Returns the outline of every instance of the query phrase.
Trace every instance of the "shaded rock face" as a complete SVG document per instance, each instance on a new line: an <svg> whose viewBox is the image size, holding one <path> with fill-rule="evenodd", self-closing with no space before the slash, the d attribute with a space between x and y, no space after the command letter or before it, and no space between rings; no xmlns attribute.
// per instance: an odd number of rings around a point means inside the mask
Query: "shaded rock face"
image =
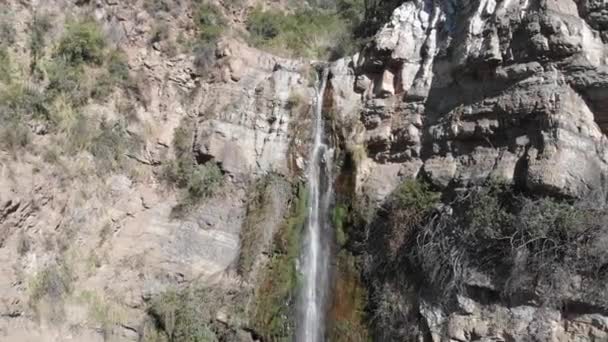
<svg viewBox="0 0 608 342"><path fill-rule="evenodd" d="M437 1L407 1L395 10L391 19L377 35L373 44L352 60L350 67L336 68L336 74L352 73L352 90L361 96L354 100L361 109L351 110L350 119L359 121L365 128L359 135L371 160L364 162L359 175L361 188L374 181L375 170L401 170L382 173L396 179L422 173L440 187L457 187L480 182L490 177L503 179L536 191L569 196L577 196L605 189L607 167L605 134L608 117L605 104L607 92L606 48L603 27L606 6L603 2L562 0L528 1L513 0ZM381 198L386 191L375 192L371 185L371 195ZM336 83L345 81L340 77L336 77Z"/></svg>

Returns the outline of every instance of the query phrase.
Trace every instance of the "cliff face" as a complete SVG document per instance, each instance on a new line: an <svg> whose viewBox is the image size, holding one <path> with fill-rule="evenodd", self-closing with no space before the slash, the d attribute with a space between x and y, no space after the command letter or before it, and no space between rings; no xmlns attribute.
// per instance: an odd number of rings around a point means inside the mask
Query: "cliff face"
<svg viewBox="0 0 608 342"><path fill-rule="evenodd" d="M408 1L395 10L389 22L376 36L373 46L364 51L352 61L355 78L353 88L360 96L361 113L352 114L366 129L359 138L371 157L359 175L363 184L375 188L376 179L396 178L421 172L441 187L465 186L490 177L501 178L539 192L576 196L592 190L604 191L606 167L606 140L602 131L606 121L604 110L606 63L605 35L601 25L602 12L598 3L566 1Z"/></svg>
<svg viewBox="0 0 608 342"><path fill-rule="evenodd" d="M223 340L254 340L252 311L266 318L257 308L260 279L274 249L285 249L292 237L277 233L290 222L294 185L300 182L310 150L311 101L314 79L310 61L279 57L248 46L239 37L247 12L260 3L269 8L289 8L284 2L244 1L209 1L220 9L229 29L224 38L193 52L186 42L197 40L196 11L190 2L170 1L8 1L0 14L1 48L12 37L7 49L15 82L0 78L0 96L16 85L28 92L51 88L50 76L65 24L76 18L89 17L99 24L109 47L122 50L132 82L100 100L92 98L66 111L64 96L42 105L51 119L41 119L26 111L21 124L32 141L13 152L0 143L0 340L19 341L103 341L135 341L148 338L149 308L152 299L169 290L197 283L216 290L205 319L228 331ZM604 198L608 165L606 132L608 128L607 5L600 0L405 0L361 53L332 62L324 105L339 146L348 152L355 163L356 195L369 199L370 208L379 205L406 178L425 177L438 189L449 191L496 179L541 195ZM513 305L487 295L496 289L480 274L471 275L466 284L476 290L457 298L457 310L444 308L414 292L368 274L370 287L382 289L404 318L395 322L400 338L439 341L596 341L608 339L608 315L590 303L580 302L575 311L557 310L526 302ZM175 132L185 131L188 159L197 166L216 165L221 172L221 188L177 218L174 209L183 202L183 192L161 181L165 169L180 153ZM100 169L99 150L89 147L100 140L101 134L74 151L64 148L77 130L70 124L78 111L96 129L114 122L133 144L116 156L127 166ZM32 52L33 31L42 15L51 23L44 28L47 42L38 56ZM10 107L0 100L0 120ZM85 71L95 76L97 65L86 65ZM407 274L398 274L397 281L414 277ZM58 113L66 117L58 124L54 115ZM175 45L182 39L187 50ZM367 238L375 236L368 227Z"/></svg>
<svg viewBox="0 0 608 342"><path fill-rule="evenodd" d="M313 90L308 80L309 63L281 58L249 47L244 42L226 38L195 54L187 44L198 37L193 24L196 8L191 2L117 1L74 2L70 1L10 1L2 5L2 27L10 27L13 42L6 47L11 61L13 81L0 81L0 94L12 87L48 89L47 70L55 60L60 39L66 34L66 24L89 17L98 24L109 48L122 51L134 87L114 88L105 100L86 99L84 105L74 109L83 115L83 125L100 128L108 122L120 126L125 135L138 142L116 157L127 166L100 170L97 156L87 147L78 151L67 150L64 140L70 141L73 131L57 128L52 120L30 119L30 112L23 113L22 123L31 139L26 147L12 151L2 146L0 158L0 341L128 341L147 340L147 311L150 300L163 292L194 284L222 289L212 296L229 298L228 293L244 293L244 299L238 303L241 313L253 306L251 296L257 272L248 277L237 275L242 229L255 194L255 180L271 173L278 180L269 182L264 196L270 196L263 215L252 224L260 236L247 249L256 264L264 261L263 252L282 223L292 200L292 185L298 182L308 154L309 95ZM217 165L221 171L221 188L178 218L174 211L185 195L159 178L176 154L176 128L183 130L188 157L197 165ZM34 57L29 50L32 33L41 17L50 23L44 33L45 44L40 59L41 76L30 76L28 66ZM248 6L236 7L212 3L235 30L242 29L242 11ZM217 316L231 327L233 306L208 304L205 312L214 322ZM250 334L239 331L232 339L252 340ZM121 143L111 136L108 148L112 149ZM55 104L46 104L52 117L57 112ZM88 74L97 72L97 65L86 65ZM2 102L0 114L9 113Z"/></svg>
<svg viewBox="0 0 608 342"><path fill-rule="evenodd" d="M505 181L530 193L571 197L593 197L605 202L607 154L605 99L608 94L608 77L605 23L606 4L597 1L545 0L463 1L429 0L425 1L406 1L395 10L390 20L375 37L373 43L353 58L334 64L331 77L332 102L346 147L355 157L366 151L366 157L357 157L357 191L375 201L383 201L405 177L424 177L439 189L452 190L481 184L489 180ZM388 274L372 269L368 275L374 293L394 310L394 321L379 324L386 330L375 333L383 338L442 341L590 341L608 339L608 322L604 310L587 303L562 311L536 305L534 301L508 302L498 299L495 284L484 275L472 272L465 281L469 293L457 296L455 307L449 308L437 304L442 299L428 300L418 298L421 290L406 285L416 274ZM383 268L382 251L369 251L373 266ZM367 228L368 239L380 234L382 229L372 225ZM578 284L570 288L575 293L586 285Z"/></svg>

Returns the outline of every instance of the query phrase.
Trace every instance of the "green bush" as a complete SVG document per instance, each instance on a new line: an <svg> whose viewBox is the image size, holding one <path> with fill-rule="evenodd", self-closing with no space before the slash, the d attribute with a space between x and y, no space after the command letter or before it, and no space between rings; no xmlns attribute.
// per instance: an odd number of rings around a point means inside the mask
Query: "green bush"
<svg viewBox="0 0 608 342"><path fill-rule="evenodd" d="M211 328L211 322L213 318L209 300L205 291L201 289L186 289L181 291L170 290L161 294L152 300L149 307L148 312L155 320L160 331L165 334L169 342L209 342L218 340L215 334Z"/></svg>
<svg viewBox="0 0 608 342"><path fill-rule="evenodd" d="M465 285L467 270L472 269L489 275L502 285L500 289L506 297L523 292L544 293L537 299L543 303L560 306L567 299L572 275L578 275L584 278L586 295L603 306L608 306L608 293L604 293L604 285L608 279L603 271L608 265L608 251L604 242L608 236L608 227L604 224L608 218L608 211L548 197L532 198L513 192L508 186L492 185L471 191L457 197L452 206L454 214L450 215L445 213L430 221L418 232L414 243L409 246L411 263L419 269L427 287L448 294L460 291Z"/></svg>
<svg viewBox="0 0 608 342"><path fill-rule="evenodd" d="M226 21L221 11L217 6L206 3L199 5L195 14L195 23L198 29L200 40L204 43L214 42L223 32L226 26Z"/></svg>
<svg viewBox="0 0 608 342"><path fill-rule="evenodd" d="M66 60L66 62L72 65L87 64L100 65L103 63L106 44L104 35L96 21L90 18L77 21L73 21L67 24L66 32L58 44L57 54Z"/></svg>
<svg viewBox="0 0 608 342"><path fill-rule="evenodd" d="M177 187L179 189L183 190L179 204L174 210L173 214L179 216L189 209L203 200L214 195L223 182L223 174L219 166L212 161L199 165L194 159L192 151L192 145L194 134L194 126L191 119L185 118L175 130L172 144L176 158L167 160L161 170L159 175L160 180L168 185Z"/></svg>
<svg viewBox="0 0 608 342"><path fill-rule="evenodd" d="M188 199L193 203L197 203L202 199L208 198L215 194L216 190L221 186L223 179L223 174L217 164L211 162L206 164L195 167L194 170L190 176L187 186Z"/></svg>
<svg viewBox="0 0 608 342"><path fill-rule="evenodd" d="M334 59L354 51L358 45L352 32L355 19L343 16L336 10L329 11L316 8L310 9L297 9L294 13L287 14L281 11L272 10L264 11L260 8L256 8L248 15L247 26L253 44L259 47L268 48L274 51L291 55L313 58L327 58Z"/></svg>
<svg viewBox="0 0 608 342"><path fill-rule="evenodd" d="M162 22L164 23L159 23L154 26L149 43L152 44L164 41L169 39L170 38L169 27L166 23Z"/></svg>
<svg viewBox="0 0 608 342"><path fill-rule="evenodd" d="M428 183L413 179L407 179L393 192L393 205L394 205L400 208L410 208L421 212L425 212L432 208L436 204L440 198L440 194L436 192L431 191Z"/></svg>
<svg viewBox="0 0 608 342"><path fill-rule="evenodd" d="M108 54L106 62L106 67L109 75L114 82L114 83L123 85L130 80L129 68L126 55L122 51L118 50L113 50Z"/></svg>
<svg viewBox="0 0 608 342"><path fill-rule="evenodd" d="M415 179L407 179L394 191L389 200L387 207L391 214L388 218L387 230L387 241L380 248L386 248L385 251L389 253L387 263L394 267L399 267L397 262L391 262L390 258L394 258L398 257L400 249L425 222L435 205L439 203L440 194L432 191L427 183L423 181Z"/></svg>

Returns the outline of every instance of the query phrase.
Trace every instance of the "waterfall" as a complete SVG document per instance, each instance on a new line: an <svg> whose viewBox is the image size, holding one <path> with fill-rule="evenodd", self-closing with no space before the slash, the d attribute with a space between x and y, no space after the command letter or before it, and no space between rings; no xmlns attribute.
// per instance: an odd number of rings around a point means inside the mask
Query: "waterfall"
<svg viewBox="0 0 608 342"><path fill-rule="evenodd" d="M323 341L325 332L326 306L329 287L329 272L330 244L332 233L329 218L329 209L332 199L332 183L331 179L332 157L333 152L327 145L324 138L324 129L322 112L325 87L328 74L328 70L324 69L320 76L316 91L314 106L314 143L307 172L308 189L309 193L308 215L303 246L300 259L302 278L298 307L298 319L296 333L296 342L316 342Z"/></svg>

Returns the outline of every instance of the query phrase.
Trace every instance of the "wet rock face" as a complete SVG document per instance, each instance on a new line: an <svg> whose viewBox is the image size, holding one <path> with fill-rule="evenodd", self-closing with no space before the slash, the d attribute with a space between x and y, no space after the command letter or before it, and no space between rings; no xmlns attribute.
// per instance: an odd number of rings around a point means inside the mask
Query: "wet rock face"
<svg viewBox="0 0 608 342"><path fill-rule="evenodd" d="M605 177L608 171L606 148L608 76L604 31L608 18L604 1L542 0L476 0L462 1L440 0L418 0L406 2L396 9L391 19L376 36L374 44L353 61L355 80L353 88L361 97L359 119L365 128L364 139L370 159L359 178L364 185L375 171L393 165L421 165L393 175L398 178L423 172L438 186L462 186L483 181L489 177L501 178L537 191L572 196L605 188Z"/></svg>

